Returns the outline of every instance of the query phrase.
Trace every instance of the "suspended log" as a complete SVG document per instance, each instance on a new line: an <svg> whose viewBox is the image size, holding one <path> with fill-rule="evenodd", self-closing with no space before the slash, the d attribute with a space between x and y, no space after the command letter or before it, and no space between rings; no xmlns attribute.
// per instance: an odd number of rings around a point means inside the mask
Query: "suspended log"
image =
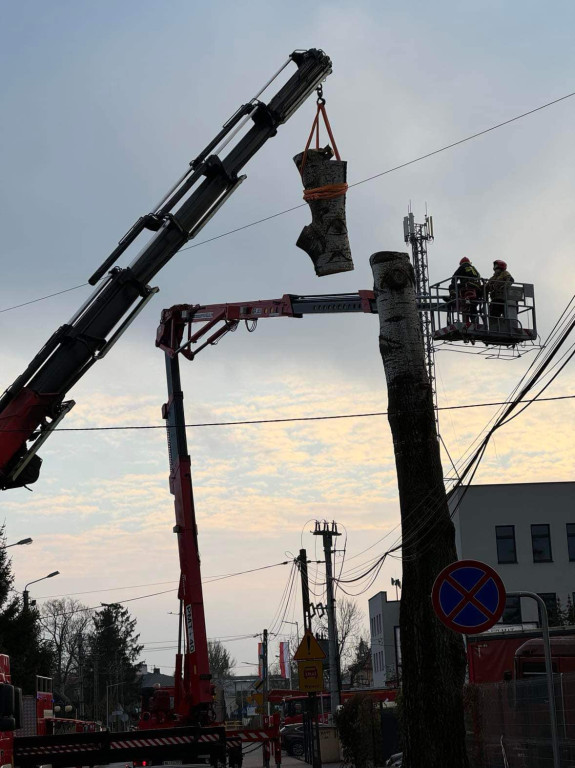
<svg viewBox="0 0 575 768"><path fill-rule="evenodd" d="M312 223L304 227L297 241L296 245L310 255L317 277L353 270L354 268L348 236L345 211L345 193L329 199L307 200L312 216ZM332 160L333 154L331 147L327 146L322 149L309 149L304 163L302 182L307 193L329 186L345 184L347 175L347 162L340 160ZM304 152L294 156L294 161L300 173Z"/></svg>

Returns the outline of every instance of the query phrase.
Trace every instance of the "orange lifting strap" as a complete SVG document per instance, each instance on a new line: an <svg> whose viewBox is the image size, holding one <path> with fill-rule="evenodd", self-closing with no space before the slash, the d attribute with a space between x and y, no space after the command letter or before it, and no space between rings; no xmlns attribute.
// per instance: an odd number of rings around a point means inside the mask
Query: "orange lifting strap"
<svg viewBox="0 0 575 768"><path fill-rule="evenodd" d="M339 162L341 159L331 128L325 107L325 100L322 95L322 85L317 88L318 93L317 106L317 110L307 142L304 151L300 171L302 178L308 152L310 147L314 131L316 135L316 149L320 150L319 139L319 121L320 115L323 117L324 123L336 157ZM347 183L333 184L315 188L304 190L303 198L306 202L333 199L346 194L348 187Z"/></svg>

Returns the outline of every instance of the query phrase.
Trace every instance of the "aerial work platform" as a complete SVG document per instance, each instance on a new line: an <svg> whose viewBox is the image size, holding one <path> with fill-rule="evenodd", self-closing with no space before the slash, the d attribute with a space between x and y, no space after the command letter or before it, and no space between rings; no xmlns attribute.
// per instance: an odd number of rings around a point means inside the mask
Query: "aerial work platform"
<svg viewBox="0 0 575 768"><path fill-rule="evenodd" d="M431 319L433 341L439 343L461 342L474 344L478 341L486 345L513 347L535 341L537 336L534 295L534 286L530 284L516 283L505 285L503 296L491 301L487 287L488 280L478 279L482 286L472 295L460 290L455 297L449 290L452 283L452 277L430 286L429 297L421 297L419 303L421 309L425 309L429 312Z"/></svg>

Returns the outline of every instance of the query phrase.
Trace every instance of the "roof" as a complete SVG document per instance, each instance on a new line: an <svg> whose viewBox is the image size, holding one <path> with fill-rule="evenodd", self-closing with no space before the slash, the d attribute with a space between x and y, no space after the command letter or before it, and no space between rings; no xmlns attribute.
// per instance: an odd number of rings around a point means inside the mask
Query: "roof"
<svg viewBox="0 0 575 768"><path fill-rule="evenodd" d="M564 656L571 657L575 656L575 635L570 636L556 637L552 637L550 641L551 647L551 656ZM515 657L539 657L544 655L543 638L532 638L519 647L515 653Z"/></svg>
<svg viewBox="0 0 575 768"><path fill-rule="evenodd" d="M145 672L140 679L140 686L143 688L148 688L156 686L167 687L174 686L174 675L167 675L157 672Z"/></svg>

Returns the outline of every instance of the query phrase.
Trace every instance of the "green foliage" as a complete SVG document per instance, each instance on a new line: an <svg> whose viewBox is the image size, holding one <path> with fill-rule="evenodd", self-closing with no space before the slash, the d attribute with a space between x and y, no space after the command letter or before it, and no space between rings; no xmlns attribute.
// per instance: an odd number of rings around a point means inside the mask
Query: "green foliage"
<svg viewBox="0 0 575 768"><path fill-rule="evenodd" d="M36 675L50 676L53 657L50 646L42 638L38 610L33 606L25 610L20 596L12 592L13 578L11 563L5 545L5 529L3 525L0 529L0 652L9 655L13 683L23 689L25 694L36 694Z"/></svg>
<svg viewBox="0 0 575 768"><path fill-rule="evenodd" d="M575 625L575 608L571 597L569 594L564 608L559 598L556 600L556 611L549 611L549 620L550 626L571 626Z"/></svg>
<svg viewBox="0 0 575 768"><path fill-rule="evenodd" d="M353 660L349 666L348 671L350 678L350 685L352 688L358 686L369 686L371 678L371 650L369 645L365 639L360 637L355 649L355 654Z"/></svg>
<svg viewBox="0 0 575 768"><path fill-rule="evenodd" d="M93 629L88 638L88 647L86 657L84 687L86 709L91 712L94 719L105 720L108 712L120 705L127 713L133 713L139 698L139 687L137 681L137 660L143 647L138 643L139 635L135 633L136 620L131 618L128 610L119 604L110 604L105 606L93 616Z"/></svg>
<svg viewBox="0 0 575 768"><path fill-rule="evenodd" d="M347 765L352 765L356 768L366 768L370 765L383 765L383 760L381 731L382 727L380 711L376 701L367 695L357 694L346 701L340 710L336 713L335 720L342 744L344 761Z"/></svg>

